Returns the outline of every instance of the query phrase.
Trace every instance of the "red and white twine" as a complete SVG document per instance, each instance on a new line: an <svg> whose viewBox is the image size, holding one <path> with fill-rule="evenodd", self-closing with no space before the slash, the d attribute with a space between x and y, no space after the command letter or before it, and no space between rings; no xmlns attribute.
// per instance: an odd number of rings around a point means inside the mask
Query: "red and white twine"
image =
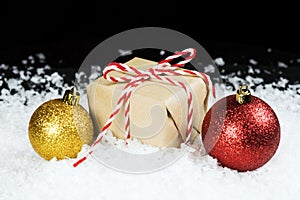
<svg viewBox="0 0 300 200"><path fill-rule="evenodd" d="M187 95L188 102L187 130L185 143L189 142L193 126L192 122L193 120L193 97L192 93L189 88L186 84L180 81L174 80L166 76L190 76L199 77L203 79L208 88L211 88L212 93L215 98L215 90L213 85L209 77L204 73L192 70L185 69L181 68L187 63L191 61L196 55L196 50L192 48L189 48L182 51L177 52L173 55L168 57L160 62L155 66L146 70L137 69L137 68L120 63L114 62L110 63L103 71L103 77L108 80L113 82L120 83L127 83L124 88L114 110L109 117L97 138L92 145L87 155L80 159L75 163L73 164L74 168L87 159L88 156L93 153L95 147L102 139L109 129L110 126L115 118L119 112L122 106L125 106L125 138L128 139L130 138L130 120L129 116L130 108L130 98L135 88L142 83L147 80L151 79L155 79L165 83L169 84L183 88ZM117 71L126 74L126 76L118 77L111 76L108 74L112 71ZM170 64L171 61L182 56L186 56L183 60L179 62L174 64Z"/></svg>

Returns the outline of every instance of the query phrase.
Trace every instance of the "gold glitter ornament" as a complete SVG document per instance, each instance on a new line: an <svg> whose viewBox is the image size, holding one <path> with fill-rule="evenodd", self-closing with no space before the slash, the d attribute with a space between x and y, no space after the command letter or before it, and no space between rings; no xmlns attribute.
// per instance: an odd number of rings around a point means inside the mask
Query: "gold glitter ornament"
<svg viewBox="0 0 300 200"><path fill-rule="evenodd" d="M51 160L53 157L59 160L67 158L76 158L78 153L81 151L83 145L86 144L90 145L92 143L94 131L91 117L87 111L79 103L80 96L76 89L72 87L71 91L67 89L62 99L56 99L50 100L44 103L37 108L32 115L29 123L28 132L30 142L34 150L42 157L47 160Z"/></svg>

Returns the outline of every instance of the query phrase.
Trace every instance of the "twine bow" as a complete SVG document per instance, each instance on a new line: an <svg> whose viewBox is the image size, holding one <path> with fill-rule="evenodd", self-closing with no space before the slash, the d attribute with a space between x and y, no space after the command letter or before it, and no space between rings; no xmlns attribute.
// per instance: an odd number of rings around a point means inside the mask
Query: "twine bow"
<svg viewBox="0 0 300 200"><path fill-rule="evenodd" d="M125 64L114 62L110 63L103 71L103 77L108 80L113 82L120 83L127 83L123 89L120 97L114 110L109 117L97 138L92 145L87 155L75 162L72 166L76 167L85 160L86 160L89 155L92 154L95 147L102 139L109 129L110 126L123 105L125 106L125 138L128 139L130 138L130 120L129 116L130 106L130 98L135 88L147 80L151 79L155 79L162 82L183 88L187 95L188 102L187 130L185 143L189 142L193 126L192 124L193 114L193 97L192 93L189 88L184 82L171 79L166 76L189 76L198 77L202 78L208 88L211 88L212 93L215 98L215 89L209 77L204 73L193 70L184 69L182 68L185 64L189 62L194 58L196 54L196 50L192 48L189 48L182 51L177 52L173 55L168 57L160 62L155 66L146 70L142 70ZM114 71L120 72L125 74L125 76L118 77L110 76L110 72ZM170 64L171 61L182 56L186 56L183 60L179 62L174 64Z"/></svg>

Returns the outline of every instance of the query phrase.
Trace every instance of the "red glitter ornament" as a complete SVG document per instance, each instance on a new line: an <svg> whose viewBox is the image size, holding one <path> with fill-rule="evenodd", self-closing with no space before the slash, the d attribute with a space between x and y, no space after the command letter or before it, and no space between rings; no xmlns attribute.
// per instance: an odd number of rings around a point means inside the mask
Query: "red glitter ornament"
<svg viewBox="0 0 300 200"><path fill-rule="evenodd" d="M237 170L242 172L254 170L266 164L274 155L278 148L280 140L280 125L277 116L271 107L265 102L259 98L251 95L247 85L243 85L239 89L236 95L230 95L219 100L210 108L203 120L202 133L202 142L207 153L211 156L217 159L222 166Z"/></svg>

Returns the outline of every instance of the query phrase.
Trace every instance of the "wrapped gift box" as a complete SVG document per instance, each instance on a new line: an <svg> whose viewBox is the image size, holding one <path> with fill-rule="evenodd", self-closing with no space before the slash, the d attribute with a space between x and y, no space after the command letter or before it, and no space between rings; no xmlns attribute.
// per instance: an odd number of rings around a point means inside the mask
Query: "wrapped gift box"
<svg viewBox="0 0 300 200"><path fill-rule="evenodd" d="M179 147L182 142L186 139L188 107L187 99L187 95L183 88L165 83L163 83L155 79L149 79L136 87L130 99L130 130L131 138L138 138L142 143L160 147ZM97 135L106 122L113 111L124 87L128 83L115 83L107 80L102 76L97 79L88 85L87 90L88 100L90 113L94 124ZM209 95L209 91L203 79L199 77L185 76L168 76L169 78L183 82L190 87L193 95L193 128L190 139L191 142L199 135L204 117L207 110L207 104ZM125 126L124 105L109 128L112 132L114 136L121 139L125 139ZM147 70L149 68L157 65L157 62L152 61L136 57L124 64L135 67L139 69ZM125 75L119 72L114 71L111 74L118 77Z"/></svg>

